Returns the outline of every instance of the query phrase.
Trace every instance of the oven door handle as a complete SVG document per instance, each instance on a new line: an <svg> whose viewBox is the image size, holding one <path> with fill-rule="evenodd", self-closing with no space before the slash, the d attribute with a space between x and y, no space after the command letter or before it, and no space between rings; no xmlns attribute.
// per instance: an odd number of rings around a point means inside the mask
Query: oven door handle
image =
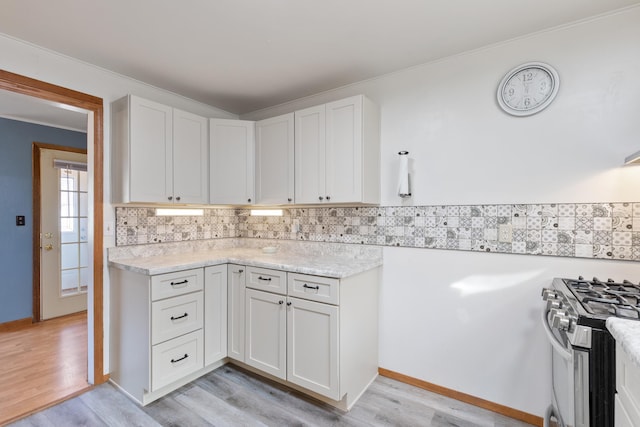
<svg viewBox="0 0 640 427"><path fill-rule="evenodd" d="M547 316L548 311L544 310L542 312L542 323L544 327L547 336L550 342L553 347L559 354L562 358L568 361L572 361L572 353L563 346L557 339L553 333L548 323Z"/></svg>

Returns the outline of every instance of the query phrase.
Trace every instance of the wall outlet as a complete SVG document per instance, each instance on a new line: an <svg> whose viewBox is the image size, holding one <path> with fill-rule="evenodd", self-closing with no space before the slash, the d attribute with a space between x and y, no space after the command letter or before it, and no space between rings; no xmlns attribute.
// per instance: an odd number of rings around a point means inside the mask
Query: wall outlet
<svg viewBox="0 0 640 427"><path fill-rule="evenodd" d="M294 233L300 233L301 230L300 221L299 219L293 219L291 232L292 231Z"/></svg>
<svg viewBox="0 0 640 427"><path fill-rule="evenodd" d="M511 243L512 241L512 225L510 224L499 224L498 233L498 241L500 242L507 243Z"/></svg>

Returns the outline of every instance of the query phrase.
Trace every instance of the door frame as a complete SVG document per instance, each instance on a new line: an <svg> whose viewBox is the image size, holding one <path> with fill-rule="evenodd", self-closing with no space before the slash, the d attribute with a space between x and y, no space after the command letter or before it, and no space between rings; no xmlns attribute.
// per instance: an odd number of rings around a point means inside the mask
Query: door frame
<svg viewBox="0 0 640 427"><path fill-rule="evenodd" d="M32 198L33 210L32 214L33 218L33 234L32 238L33 248L33 262L32 266L33 274L33 281L32 285L33 291L33 316L32 320L34 323L41 321L41 244L41 222L42 216L41 195L41 154L43 149L70 152L83 154L87 154L87 150L77 148L37 142L32 142Z"/></svg>
<svg viewBox="0 0 640 427"><path fill-rule="evenodd" d="M93 301L88 301L92 308L89 312L88 327L92 327L93 343L93 359L93 371L88 374L96 386L108 380L109 376L104 373L104 314L103 291L104 258L103 251L103 224L104 220L103 205L103 191L104 133L103 124L104 118L103 99L87 94L3 70L0 70L0 90L5 90L71 106L88 111L93 118L93 129L89 129L88 135L93 134L93 214ZM34 252L39 250L39 234L37 243L34 247ZM34 215L34 230L36 219ZM34 241L37 236L34 232Z"/></svg>

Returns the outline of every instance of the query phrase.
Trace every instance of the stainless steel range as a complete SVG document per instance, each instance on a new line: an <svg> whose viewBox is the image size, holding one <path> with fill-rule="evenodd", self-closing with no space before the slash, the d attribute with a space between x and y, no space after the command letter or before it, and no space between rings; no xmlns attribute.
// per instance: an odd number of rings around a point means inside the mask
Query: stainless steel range
<svg viewBox="0 0 640 427"><path fill-rule="evenodd" d="M615 342L605 326L606 319L611 316L640 320L640 286L629 281L617 282L610 279L604 282L594 278L590 281L580 277L576 279L554 279L551 288L544 288L542 294L546 306L542 314L542 321L552 348L552 403L545 417L545 425L559 425L565 427L614 427L615 373Z"/></svg>

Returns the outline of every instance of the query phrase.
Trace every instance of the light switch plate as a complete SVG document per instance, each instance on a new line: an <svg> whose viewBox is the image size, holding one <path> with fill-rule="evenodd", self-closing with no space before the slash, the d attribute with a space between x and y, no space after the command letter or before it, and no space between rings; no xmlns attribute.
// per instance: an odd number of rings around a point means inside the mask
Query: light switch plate
<svg viewBox="0 0 640 427"><path fill-rule="evenodd" d="M104 222L104 227L103 232L104 236L113 236L115 231L114 229L115 227L115 223L116 222L108 220Z"/></svg>

